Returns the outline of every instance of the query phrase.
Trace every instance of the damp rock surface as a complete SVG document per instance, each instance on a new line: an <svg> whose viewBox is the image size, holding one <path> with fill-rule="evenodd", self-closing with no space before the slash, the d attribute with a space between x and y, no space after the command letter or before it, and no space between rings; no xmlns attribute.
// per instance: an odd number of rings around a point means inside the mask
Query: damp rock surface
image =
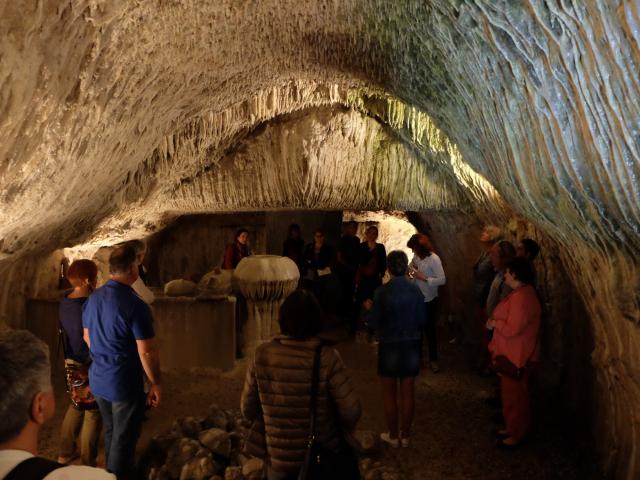
<svg viewBox="0 0 640 480"><path fill-rule="evenodd" d="M628 480L640 476L640 267L640 155L639 12L636 2L619 0L586 2L463 0L389 2L384 0L310 2L270 0L249 3L224 0L35 2L18 0L4 3L0 11L0 271L0 314L4 325L25 326L25 299L41 289L39 264L61 247L76 247L90 257L100 246L158 231L181 214L282 208L460 210L483 221L505 222L514 212L533 224L559 247L557 259L584 305L585 321L574 330L593 333L590 361L594 369L592 432L608 474Z"/></svg>

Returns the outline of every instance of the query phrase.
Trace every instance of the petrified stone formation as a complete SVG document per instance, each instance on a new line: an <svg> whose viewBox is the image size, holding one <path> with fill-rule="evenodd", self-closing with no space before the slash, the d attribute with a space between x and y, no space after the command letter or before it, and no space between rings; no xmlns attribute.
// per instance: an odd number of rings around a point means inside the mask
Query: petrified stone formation
<svg viewBox="0 0 640 480"><path fill-rule="evenodd" d="M15 0L0 6L0 274L0 316L11 325L23 325L24 298L40 291L38 261L49 259L52 251L79 244L87 252L123 239L144 237L182 213L278 208L429 209L454 208L489 222L503 223L514 212L532 223L558 248L557 258L584 303L589 322L580 328L594 331L592 362L596 372L594 427L608 473L627 479L640 475L640 312L640 273L639 102L640 16L636 2L623 0L566 2L546 0L442 0L391 2L380 0L236 2L232 0L172 1L90 0L37 2Z"/></svg>
<svg viewBox="0 0 640 480"><path fill-rule="evenodd" d="M242 450L243 442L251 424L236 411L221 409L213 403L207 416L198 418L192 417L179 418L175 420L171 431L159 434L153 437L143 455L142 467L144 478L151 480L210 480L214 479L237 480L259 480L264 478L264 463L262 459L246 456ZM354 442L360 447L356 450L360 458L359 465L362 478L368 480L397 480L402 477L398 469L384 464L375 458L381 452L377 433L366 430L358 430L353 433Z"/></svg>
<svg viewBox="0 0 640 480"><path fill-rule="evenodd" d="M278 316L278 310L283 300L296 289L300 275L296 265L290 258L273 255L257 255L243 258L234 270L232 280L247 301L248 307L248 317L244 332L245 351L250 352L261 342L266 340L279 333Z"/></svg>

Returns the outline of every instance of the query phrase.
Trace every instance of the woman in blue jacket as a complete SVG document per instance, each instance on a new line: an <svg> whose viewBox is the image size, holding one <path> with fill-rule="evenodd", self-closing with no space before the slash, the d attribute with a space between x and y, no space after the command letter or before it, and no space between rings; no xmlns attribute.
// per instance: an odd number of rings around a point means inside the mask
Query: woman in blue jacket
<svg viewBox="0 0 640 480"><path fill-rule="evenodd" d="M366 318L368 324L375 332L378 338L378 374L381 378L383 393L384 410L389 431L381 434L380 438L393 447L408 447L414 411L414 388L415 378L419 373L421 361L421 333L425 319L424 312L424 298L419 288L406 277L408 266L408 257L403 251L392 251L387 258L387 268L392 278L388 283L376 289L373 301L369 300L364 305L368 311ZM400 429L397 417L400 416Z"/></svg>

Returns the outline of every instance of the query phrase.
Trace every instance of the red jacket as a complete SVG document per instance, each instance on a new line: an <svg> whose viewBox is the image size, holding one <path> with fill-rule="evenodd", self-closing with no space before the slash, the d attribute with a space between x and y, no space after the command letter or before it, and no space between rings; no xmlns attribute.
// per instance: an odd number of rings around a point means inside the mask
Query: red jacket
<svg viewBox="0 0 640 480"><path fill-rule="evenodd" d="M506 297L497 305L492 314L492 318L495 322L495 330L489 349L494 357L500 355L506 356L511 362L519 368L524 366L530 360L537 360L538 354L538 336L540 325L541 307L535 290L531 285L526 285L515 290Z"/></svg>

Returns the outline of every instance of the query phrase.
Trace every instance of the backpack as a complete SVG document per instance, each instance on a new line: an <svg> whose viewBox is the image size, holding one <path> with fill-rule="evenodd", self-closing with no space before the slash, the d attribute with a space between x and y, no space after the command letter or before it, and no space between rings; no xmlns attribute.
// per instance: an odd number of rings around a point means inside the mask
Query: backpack
<svg viewBox="0 0 640 480"><path fill-rule="evenodd" d="M43 480L49 473L65 465L40 457L31 457L21 462L17 465L5 476L3 480Z"/></svg>

